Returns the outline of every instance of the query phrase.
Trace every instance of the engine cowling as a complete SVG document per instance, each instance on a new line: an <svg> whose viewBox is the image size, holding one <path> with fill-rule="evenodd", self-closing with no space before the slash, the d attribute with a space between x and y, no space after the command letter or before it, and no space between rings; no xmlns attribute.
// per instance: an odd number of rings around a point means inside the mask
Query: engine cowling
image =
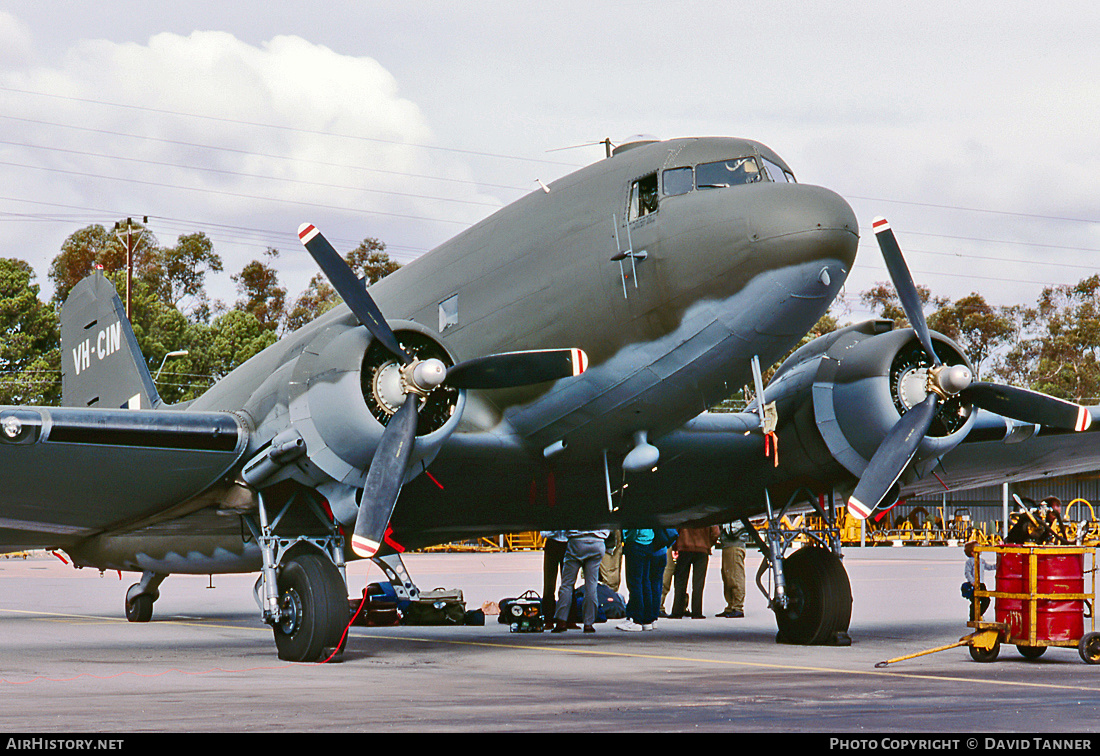
<svg viewBox="0 0 1100 756"><path fill-rule="evenodd" d="M264 486L289 476L316 487L335 482L349 491L363 488L369 468L385 427L403 399L401 374L394 357L374 339L365 328L336 323L320 331L276 380L284 383L276 407L268 411L262 429L275 438L288 431L300 435L305 453L264 482ZM419 421L409 478L433 460L445 439L457 428L465 402L465 392L449 386L440 386L420 397ZM428 329L412 321L391 321L390 326L407 352L419 360L435 358L449 368L455 359ZM354 519L354 506L346 511L334 512L340 520Z"/></svg>
<svg viewBox="0 0 1100 756"><path fill-rule="evenodd" d="M779 405L780 437L798 442L783 441L787 461L802 474L824 480L835 462L859 479L873 455L903 414L927 398L929 368L934 367L911 329L894 330L890 320L860 323L821 338L795 352L777 372L765 396ZM944 400L937 416L914 456L915 463L943 456L962 441L974 421L974 407L958 395ZM945 365L961 365L973 370L960 347L942 334L932 333L936 352Z"/></svg>

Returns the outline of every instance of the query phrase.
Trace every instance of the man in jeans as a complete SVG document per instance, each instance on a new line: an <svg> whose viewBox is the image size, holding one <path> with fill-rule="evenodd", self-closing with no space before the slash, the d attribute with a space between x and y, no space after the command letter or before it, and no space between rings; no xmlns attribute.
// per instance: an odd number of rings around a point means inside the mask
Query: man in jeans
<svg viewBox="0 0 1100 756"><path fill-rule="evenodd" d="M555 612L555 623L552 632L557 633L565 632L568 628L568 617L573 601L573 591L578 573L583 567L585 579L585 594L583 608L584 633L594 633L597 608L599 568L605 552L605 541L609 534L610 530L572 530L565 533L568 539L562 566L561 583L558 593Z"/></svg>

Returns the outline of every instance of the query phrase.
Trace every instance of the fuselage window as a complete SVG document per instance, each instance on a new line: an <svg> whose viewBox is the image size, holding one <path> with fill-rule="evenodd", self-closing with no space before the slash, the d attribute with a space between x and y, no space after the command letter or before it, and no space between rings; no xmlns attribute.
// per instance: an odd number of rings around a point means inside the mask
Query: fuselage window
<svg viewBox="0 0 1100 756"><path fill-rule="evenodd" d="M721 188L758 182L764 179L758 163L755 157L745 157L698 165L696 169L696 188L701 189Z"/></svg>
<svg viewBox="0 0 1100 756"><path fill-rule="evenodd" d="M795 183L795 178L791 173L775 163L766 158L762 158L766 170L772 181L780 183L786 182Z"/></svg>
<svg viewBox="0 0 1100 756"><path fill-rule="evenodd" d="M685 194L691 191L693 187L693 171L692 167L677 168L669 169L663 171L663 187L664 195L671 196Z"/></svg>
<svg viewBox="0 0 1100 756"><path fill-rule="evenodd" d="M650 214L655 213L658 209L658 198L657 173L655 172L631 183L628 213L629 220L633 221Z"/></svg>

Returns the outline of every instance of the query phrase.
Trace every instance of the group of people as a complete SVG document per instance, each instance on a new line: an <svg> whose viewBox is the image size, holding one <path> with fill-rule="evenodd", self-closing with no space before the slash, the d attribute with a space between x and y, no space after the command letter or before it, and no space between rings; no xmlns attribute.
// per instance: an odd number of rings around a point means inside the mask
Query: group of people
<svg viewBox="0 0 1100 756"><path fill-rule="evenodd" d="M717 545L721 550L725 608L717 617L735 618L744 617L745 580L744 559L749 535L742 524L672 529L579 530L545 532L544 561L543 617L553 618L552 632L559 633L578 628L569 619L577 577L583 570L585 587L581 616L584 633L594 633L597 614L598 583L617 591L621 583L625 565L625 580L628 593L624 619L616 628L629 632L651 631L659 617L680 618L703 618L703 591L712 548ZM664 606L670 588L674 595L671 613L665 615ZM691 584L690 598L688 590L689 577Z"/></svg>

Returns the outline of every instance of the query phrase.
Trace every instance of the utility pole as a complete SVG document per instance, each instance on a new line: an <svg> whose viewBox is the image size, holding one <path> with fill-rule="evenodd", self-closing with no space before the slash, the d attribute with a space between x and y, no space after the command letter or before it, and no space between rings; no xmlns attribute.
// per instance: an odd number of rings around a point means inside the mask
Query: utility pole
<svg viewBox="0 0 1100 756"><path fill-rule="evenodd" d="M135 248L132 221L128 216L126 220L125 230L121 228L120 224L116 222L115 227L116 236L126 247L126 279L125 312L127 319L131 319L131 299L133 268L133 253ZM137 240L139 244L148 223L148 217L144 215L142 228ZM125 233L125 239L122 238Z"/></svg>

